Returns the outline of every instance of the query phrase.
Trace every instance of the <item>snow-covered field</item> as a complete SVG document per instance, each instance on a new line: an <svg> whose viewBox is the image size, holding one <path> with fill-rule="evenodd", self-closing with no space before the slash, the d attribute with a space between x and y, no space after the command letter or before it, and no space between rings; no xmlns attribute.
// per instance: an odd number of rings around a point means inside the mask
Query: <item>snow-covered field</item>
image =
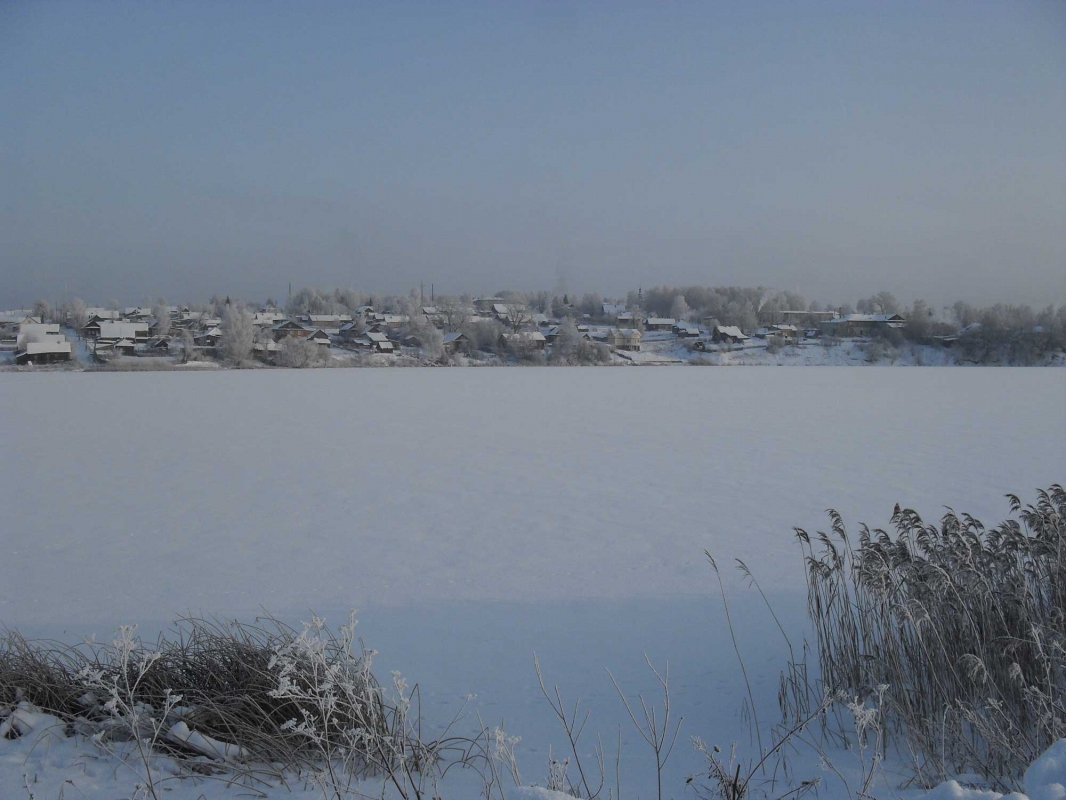
<svg viewBox="0 0 1066 800"><path fill-rule="evenodd" d="M653 687L641 657L670 662L675 708L686 716L683 732L724 744L746 737L739 713L742 690L704 547L723 563L740 556L757 574L787 625L801 626L803 578L790 527L825 528L824 508L835 507L852 523L886 524L894 503L912 506L932 519L948 504L992 523L1006 515L1005 491L1022 494L1064 479L1066 371L1047 369L532 369L244 371L180 374L0 374L6 417L0 435L3 534L0 540L0 622L37 636L107 635L119 623L139 623L149 633L187 610L248 618L262 609L295 621L313 610L340 623L344 608L359 607L362 634L386 669L398 668L422 685L431 722L443 721L469 693L488 721L524 738L518 753L528 780L544 779L547 743L562 744L536 688L531 652L539 652L548 679L595 711L590 727L612 741L625 714L602 669L608 665L627 689L647 692ZM772 712L783 648L753 593L729 570L727 585L760 704ZM648 757L624 727L625 779L631 797L649 786ZM699 761L683 741L668 771L675 797Z"/></svg>

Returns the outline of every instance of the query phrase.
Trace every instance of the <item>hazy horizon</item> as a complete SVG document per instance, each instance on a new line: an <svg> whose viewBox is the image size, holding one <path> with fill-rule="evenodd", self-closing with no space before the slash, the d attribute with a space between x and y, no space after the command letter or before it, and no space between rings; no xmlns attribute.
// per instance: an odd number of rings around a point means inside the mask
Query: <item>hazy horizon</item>
<svg viewBox="0 0 1066 800"><path fill-rule="evenodd" d="M1066 304L1066 3L840 2L804 4L450 4L114 3L7 4L0 6L0 101L10 112L0 132L0 309L74 297L132 305L151 295L189 303L215 294L283 300L288 284L397 294L423 282L441 292L552 289L615 295L650 285L765 285L840 304L886 289L903 301Z"/></svg>

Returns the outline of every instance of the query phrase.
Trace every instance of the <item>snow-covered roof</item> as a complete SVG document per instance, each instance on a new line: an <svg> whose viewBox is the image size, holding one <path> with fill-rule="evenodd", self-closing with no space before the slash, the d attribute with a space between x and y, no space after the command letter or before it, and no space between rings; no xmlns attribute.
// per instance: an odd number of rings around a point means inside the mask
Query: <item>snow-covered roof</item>
<svg viewBox="0 0 1066 800"><path fill-rule="evenodd" d="M142 335L146 336L148 331L148 327L147 323L141 322L99 322L100 338L107 339L112 339L135 338Z"/></svg>
<svg viewBox="0 0 1066 800"><path fill-rule="evenodd" d="M507 304L498 303L494 303L492 306L492 311L496 314L502 316L508 314L509 308Z"/></svg>
<svg viewBox="0 0 1066 800"><path fill-rule="evenodd" d="M275 323L271 328L271 330L293 329L302 330L308 330L308 328L301 323L288 319L284 319Z"/></svg>
<svg viewBox="0 0 1066 800"><path fill-rule="evenodd" d="M603 302L602 305L602 312L604 316L609 316L616 315L626 312L625 306Z"/></svg>
<svg viewBox="0 0 1066 800"><path fill-rule="evenodd" d="M447 344L458 340L466 338L464 334L460 332L450 332L444 334L443 339L443 343Z"/></svg>
<svg viewBox="0 0 1066 800"><path fill-rule="evenodd" d="M260 325L272 325L286 318L284 314L267 312L258 312L253 317L253 324Z"/></svg>
<svg viewBox="0 0 1066 800"><path fill-rule="evenodd" d="M387 336L385 334L378 332L367 332L365 335L366 338L375 343L385 343L389 341Z"/></svg>
<svg viewBox="0 0 1066 800"><path fill-rule="evenodd" d="M733 338L746 339L749 338L742 333L738 326L724 326L720 325L715 327L719 334Z"/></svg>
<svg viewBox="0 0 1066 800"><path fill-rule="evenodd" d="M542 342L546 341L544 335L538 331L522 331L515 333L504 333L503 335L507 341L538 342Z"/></svg>
<svg viewBox="0 0 1066 800"><path fill-rule="evenodd" d="M124 338L115 342L113 346L116 348L131 348L135 347L134 342L128 339Z"/></svg>
<svg viewBox="0 0 1066 800"><path fill-rule="evenodd" d="M620 328L610 332L611 333L627 337L634 337L640 338L641 334L639 330L628 328Z"/></svg>
<svg viewBox="0 0 1066 800"><path fill-rule="evenodd" d="M60 335L60 326L55 324L28 323L24 322L19 324L19 331L20 335L29 335L50 336L52 337Z"/></svg>
<svg viewBox="0 0 1066 800"><path fill-rule="evenodd" d="M646 320L646 324L651 325L658 325L660 326L667 325L672 327L676 322L676 320L672 318L651 317Z"/></svg>
<svg viewBox="0 0 1066 800"><path fill-rule="evenodd" d="M27 342L21 345L18 352L31 355L45 354L50 353L71 353L71 342L64 340L61 341Z"/></svg>
<svg viewBox="0 0 1066 800"><path fill-rule="evenodd" d="M439 312L435 306L422 306L422 313L426 315L435 315Z"/></svg>

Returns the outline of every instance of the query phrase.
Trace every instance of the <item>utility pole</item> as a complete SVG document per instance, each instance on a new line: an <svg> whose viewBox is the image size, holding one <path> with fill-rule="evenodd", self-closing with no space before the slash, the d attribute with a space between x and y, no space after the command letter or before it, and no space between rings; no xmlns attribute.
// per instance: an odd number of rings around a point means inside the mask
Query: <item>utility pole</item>
<svg viewBox="0 0 1066 800"><path fill-rule="evenodd" d="M431 281L431 303L435 303L435 286Z"/></svg>

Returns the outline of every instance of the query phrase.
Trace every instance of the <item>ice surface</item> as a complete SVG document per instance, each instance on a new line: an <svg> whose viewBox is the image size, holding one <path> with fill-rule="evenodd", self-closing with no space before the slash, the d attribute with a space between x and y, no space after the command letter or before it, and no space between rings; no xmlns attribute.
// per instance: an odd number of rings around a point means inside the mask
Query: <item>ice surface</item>
<svg viewBox="0 0 1066 800"><path fill-rule="evenodd" d="M506 369L235 371L207 374L2 374L0 385L8 415L0 434L5 515L0 580L0 619L7 623L162 620L189 609L236 614L332 607L431 603L446 600L547 600L707 594L713 589L702 553L706 546L721 559L744 557L768 587L800 588L803 578L790 527L825 527L824 509L833 506L850 522L885 523L896 501L936 519L947 504L993 523L1005 515L1007 490L1024 495L1063 477L1066 371L1033 369L580 369Z"/></svg>

